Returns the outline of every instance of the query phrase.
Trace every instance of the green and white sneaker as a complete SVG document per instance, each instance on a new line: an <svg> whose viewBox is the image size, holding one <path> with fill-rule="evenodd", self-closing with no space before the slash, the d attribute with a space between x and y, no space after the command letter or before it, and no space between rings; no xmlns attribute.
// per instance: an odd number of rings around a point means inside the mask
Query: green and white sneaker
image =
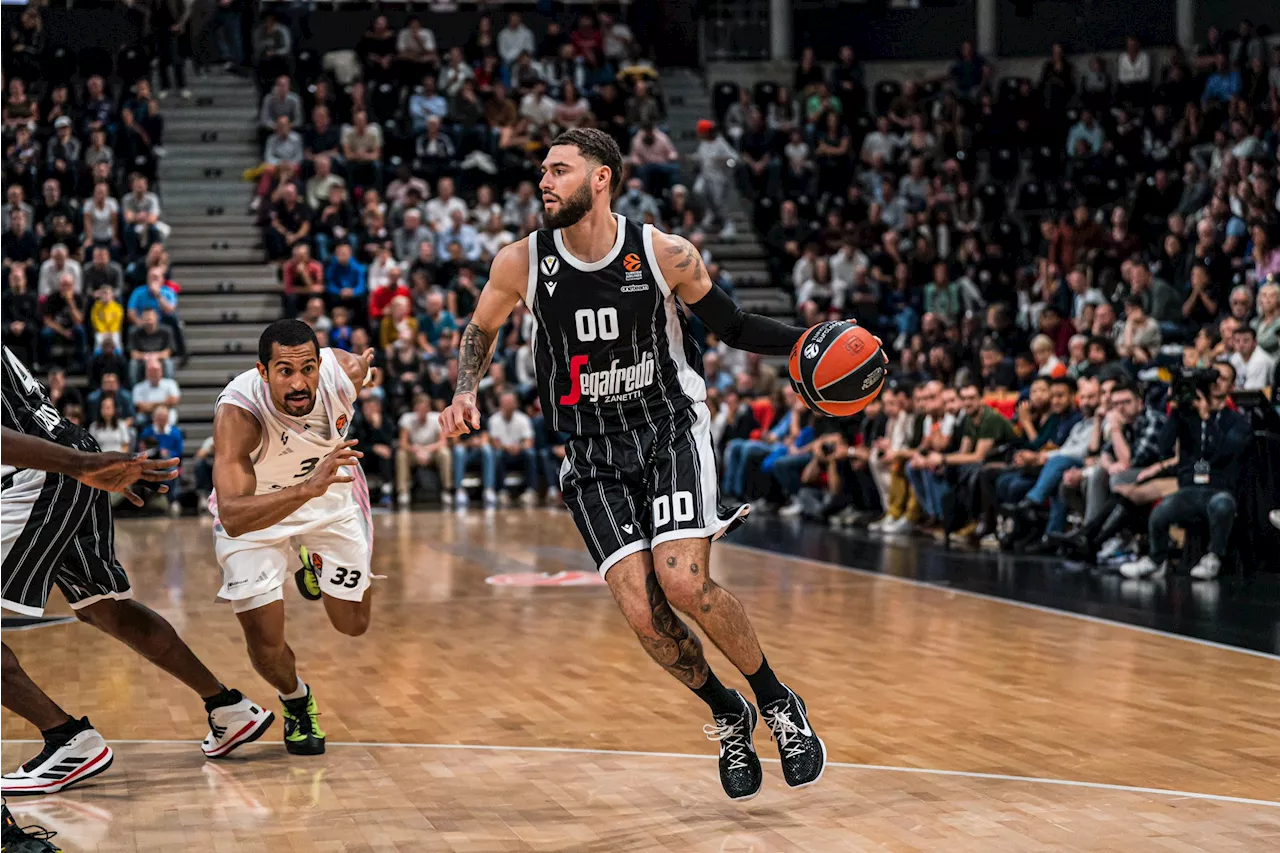
<svg viewBox="0 0 1280 853"><path fill-rule="evenodd" d="M302 566L295 573L295 580L299 591L303 598L312 601L318 601L322 597L319 582L319 575L322 568L322 561L319 555L313 555L306 546L301 546L299 550Z"/></svg>
<svg viewBox="0 0 1280 853"><path fill-rule="evenodd" d="M282 700L284 724L284 739L287 751L295 755L317 755L325 753L325 734L318 724L318 708L312 692L309 687L306 696L292 700Z"/></svg>

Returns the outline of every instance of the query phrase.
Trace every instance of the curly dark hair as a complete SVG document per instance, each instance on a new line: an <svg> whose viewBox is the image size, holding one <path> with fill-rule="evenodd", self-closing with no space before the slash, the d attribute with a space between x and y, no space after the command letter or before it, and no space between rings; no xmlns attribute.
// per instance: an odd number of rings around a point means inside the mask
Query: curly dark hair
<svg viewBox="0 0 1280 853"><path fill-rule="evenodd" d="M622 156L619 146L612 136L605 132L594 128L578 128L568 130L558 135L552 142L552 146L561 145L571 145L577 147L584 158L609 168L611 173L610 184L611 191L616 190L620 181L622 172Z"/></svg>

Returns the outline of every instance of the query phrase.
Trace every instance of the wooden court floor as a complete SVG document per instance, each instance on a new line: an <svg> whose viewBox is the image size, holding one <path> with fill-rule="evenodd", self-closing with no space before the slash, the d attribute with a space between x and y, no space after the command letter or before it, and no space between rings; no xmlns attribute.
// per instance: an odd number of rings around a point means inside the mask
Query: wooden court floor
<svg viewBox="0 0 1280 853"><path fill-rule="evenodd" d="M330 751L320 758L295 758L284 753L278 721L267 737L224 762L204 762L196 743L207 730L202 706L174 681L78 622L4 635L31 673L73 714L87 714L118 751L114 768L83 788L50 797L9 801L20 820L56 829L65 850L363 853L367 851L978 851L1272 851L1280 849L1280 660L725 545L715 546L712 574L743 599L776 672L805 698L833 761L819 786L792 792L769 762L763 794L749 803L731 803L720 791L701 704L647 659L602 585L521 585L534 573L591 579L590 567L567 515L542 510L378 515L374 625L361 639L340 636L318 607L287 591L291 641L320 703ZM253 674L231 609L213 599L219 583L207 520L121 521L117 543L139 598L166 615L223 680L276 707L271 691ZM36 752L33 728L4 712L2 764L8 769ZM717 652L712 663L727 683L745 684ZM777 753L761 725L755 743L766 759Z"/></svg>

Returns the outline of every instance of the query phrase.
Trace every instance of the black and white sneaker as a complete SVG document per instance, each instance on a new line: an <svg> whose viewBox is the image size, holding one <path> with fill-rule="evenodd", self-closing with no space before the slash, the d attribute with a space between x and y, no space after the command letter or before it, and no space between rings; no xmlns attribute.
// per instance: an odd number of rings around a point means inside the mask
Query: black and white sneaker
<svg viewBox="0 0 1280 853"><path fill-rule="evenodd" d="M739 714L714 716L714 725L703 726L707 739L719 742L719 770L722 787L731 799L740 800L750 799L757 795L762 785L762 768L752 740L752 733L758 721L758 714L753 705L736 690L732 691L743 704L743 711Z"/></svg>
<svg viewBox="0 0 1280 853"><path fill-rule="evenodd" d="M91 778L107 770L113 762L113 752L98 732L91 726L86 718L81 718L82 729L62 744L46 744L38 755L13 771L3 775L0 785L5 796L26 796L52 794Z"/></svg>
<svg viewBox="0 0 1280 853"><path fill-rule="evenodd" d="M788 687L788 698L779 700L762 707L762 716L778 745L784 777L788 785L795 788L811 785L819 781L824 771L826 762L826 745L813 731L807 717L806 704Z"/></svg>

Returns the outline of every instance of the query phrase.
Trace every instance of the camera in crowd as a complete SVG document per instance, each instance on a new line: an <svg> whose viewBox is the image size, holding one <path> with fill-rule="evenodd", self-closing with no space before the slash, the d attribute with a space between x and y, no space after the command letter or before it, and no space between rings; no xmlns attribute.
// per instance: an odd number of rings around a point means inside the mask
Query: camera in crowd
<svg viewBox="0 0 1280 853"><path fill-rule="evenodd" d="M1218 381L1219 375L1218 370L1211 368L1182 368L1173 375L1171 380L1170 399L1174 404L1181 408L1190 408L1194 406L1197 398L1197 392L1203 394L1207 400L1210 397L1213 385Z"/></svg>

